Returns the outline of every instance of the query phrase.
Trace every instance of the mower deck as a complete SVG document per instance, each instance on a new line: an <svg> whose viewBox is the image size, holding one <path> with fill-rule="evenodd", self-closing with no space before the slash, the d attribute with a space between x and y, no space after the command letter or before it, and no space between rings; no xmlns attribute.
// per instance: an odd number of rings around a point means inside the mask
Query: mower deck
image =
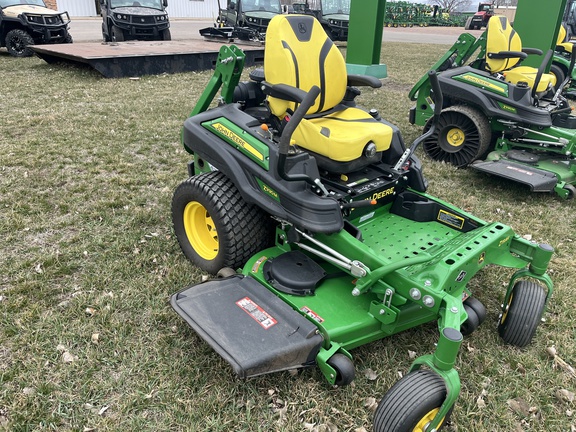
<svg viewBox="0 0 576 432"><path fill-rule="evenodd" d="M202 283L179 292L172 297L172 306L233 368L240 377L244 378L277 371L313 365L319 352L330 350L333 346L348 350L423 323L436 320L440 304L426 304L426 293L437 296L446 291L443 302L460 304L467 280L488 262L515 263L515 258L507 252L514 233L509 227L499 224L480 225L476 220L442 207L440 203L418 194L404 193L396 199L396 204L382 207L355 220L364 250L364 256L350 256L351 259L362 259L379 277L377 284L391 289L383 301L378 289L359 295L353 295L359 279L324 261L280 245L265 250L251 258L244 268L243 275ZM407 289L401 286L420 287L421 297L408 300ZM326 243L335 235L317 237Z"/></svg>

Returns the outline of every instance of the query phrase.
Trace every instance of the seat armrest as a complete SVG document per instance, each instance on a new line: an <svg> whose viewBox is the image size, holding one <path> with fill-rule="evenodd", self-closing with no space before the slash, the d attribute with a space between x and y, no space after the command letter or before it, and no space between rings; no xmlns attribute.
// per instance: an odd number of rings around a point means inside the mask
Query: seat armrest
<svg viewBox="0 0 576 432"><path fill-rule="evenodd" d="M488 52L487 57L491 59L499 59L516 58L523 59L527 58L528 54L523 52L513 51L501 51L497 53L489 53Z"/></svg>
<svg viewBox="0 0 576 432"><path fill-rule="evenodd" d="M522 51L524 53L529 54L542 55L543 53L544 52L540 49L536 48L524 48L523 46Z"/></svg>
<svg viewBox="0 0 576 432"><path fill-rule="evenodd" d="M378 78L371 76L365 75L349 74L347 80L347 86L369 86L373 88L379 88L382 86L382 82Z"/></svg>
<svg viewBox="0 0 576 432"><path fill-rule="evenodd" d="M286 84L273 84L263 81L260 84L263 91L266 95L276 98L288 101L297 103L301 103L306 96L307 92L303 90L293 86Z"/></svg>

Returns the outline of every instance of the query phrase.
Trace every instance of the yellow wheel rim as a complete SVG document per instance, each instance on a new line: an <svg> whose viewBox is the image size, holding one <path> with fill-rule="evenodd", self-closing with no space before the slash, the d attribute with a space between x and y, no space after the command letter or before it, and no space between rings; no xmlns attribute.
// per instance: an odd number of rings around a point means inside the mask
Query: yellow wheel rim
<svg viewBox="0 0 576 432"><path fill-rule="evenodd" d="M508 312L513 298L513 293L511 293L506 308L505 308L500 321L500 324L503 324L505 321L507 317Z"/></svg>
<svg viewBox="0 0 576 432"><path fill-rule="evenodd" d="M201 204L195 201L187 204L184 210L183 214L184 230L191 245L198 255L205 260L211 260L217 257L219 247L218 234L214 222L205 207Z"/></svg>
<svg viewBox="0 0 576 432"><path fill-rule="evenodd" d="M425 428L430 424L438 412L440 408L434 408L434 409L430 411L418 422L413 430L413 432L425 432ZM445 419L442 419L439 424L437 428L439 428L442 424L444 420Z"/></svg>
<svg viewBox="0 0 576 432"><path fill-rule="evenodd" d="M462 145L464 143L465 137L464 132L459 128L451 128L446 137L448 144L454 147L458 147Z"/></svg>

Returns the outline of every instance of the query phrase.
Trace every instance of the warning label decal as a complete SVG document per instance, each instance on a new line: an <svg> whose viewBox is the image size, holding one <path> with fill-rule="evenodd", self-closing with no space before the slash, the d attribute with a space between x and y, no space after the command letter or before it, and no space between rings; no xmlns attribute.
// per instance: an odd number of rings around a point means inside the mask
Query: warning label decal
<svg viewBox="0 0 576 432"><path fill-rule="evenodd" d="M320 323L324 322L324 319L321 317L311 309L305 306L303 306L300 310L306 314L308 316L317 322Z"/></svg>
<svg viewBox="0 0 576 432"><path fill-rule="evenodd" d="M266 330L277 324L277 321L269 314L254 302L248 297L242 299L237 301L236 304L241 308L256 321Z"/></svg>
<svg viewBox="0 0 576 432"><path fill-rule="evenodd" d="M454 227L461 230L464 225L464 218L452 213L450 213L444 210L440 210L437 217L437 220L446 224Z"/></svg>

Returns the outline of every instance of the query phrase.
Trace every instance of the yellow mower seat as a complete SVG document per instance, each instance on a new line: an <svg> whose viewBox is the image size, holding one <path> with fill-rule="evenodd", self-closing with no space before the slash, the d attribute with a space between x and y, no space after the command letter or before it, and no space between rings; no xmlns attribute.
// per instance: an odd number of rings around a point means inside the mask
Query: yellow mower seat
<svg viewBox="0 0 576 432"><path fill-rule="evenodd" d="M292 137L296 144L303 148L337 162L350 162L361 157L366 146L370 143L375 143L377 153L386 150L390 147L394 130L389 126L376 120L367 112L359 108L340 105L344 97L347 86L347 75L345 61L337 47L331 41L318 21L311 15L277 15L270 21L266 34L264 66L265 80L271 84L287 84L308 92L314 84L322 90L315 103L295 131ZM268 103L273 114L282 120L288 114L288 110L294 111L296 107L295 103L272 97L268 97Z"/></svg>
<svg viewBox="0 0 576 432"><path fill-rule="evenodd" d="M566 39L567 32L565 27L562 23L559 30L559 32L556 45L557 45L557 50L559 47L559 51L567 52L568 53L572 53L573 48L573 44L565 41Z"/></svg>
<svg viewBox="0 0 576 432"><path fill-rule="evenodd" d="M489 21L487 27L486 56L486 69L492 73L502 73L507 81L516 84L520 82L526 82L530 88L533 88L538 69L528 66L516 66L521 58L513 55L502 58L499 53L511 52L522 53L522 45L520 37L510 24L507 18L503 16L492 16ZM554 75L550 74L542 74L536 92L544 92L551 86L556 85L556 79Z"/></svg>

